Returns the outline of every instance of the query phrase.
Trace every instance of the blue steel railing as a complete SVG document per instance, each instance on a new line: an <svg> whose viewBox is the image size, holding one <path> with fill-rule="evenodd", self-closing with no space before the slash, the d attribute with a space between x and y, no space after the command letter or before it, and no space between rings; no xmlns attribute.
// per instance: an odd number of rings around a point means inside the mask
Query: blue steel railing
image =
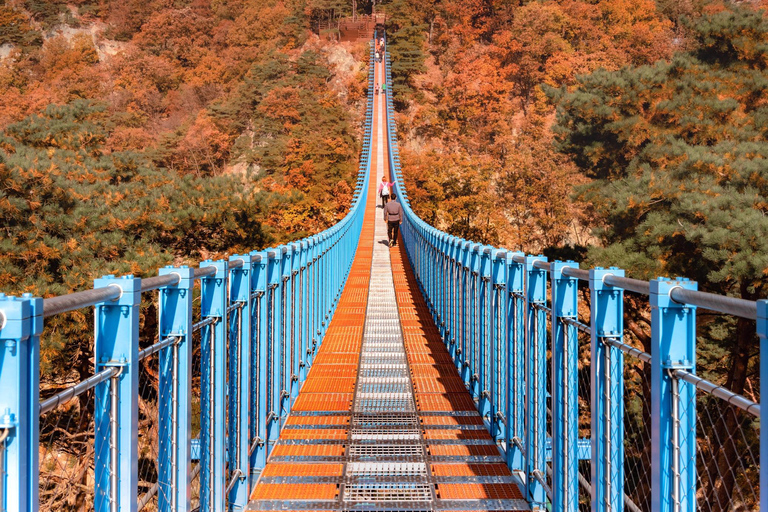
<svg viewBox="0 0 768 512"><path fill-rule="evenodd" d="M405 214L401 231L409 261L443 339L491 434L505 451L508 467L522 478L525 495L532 508L551 508L557 511L579 510L579 487L586 488L593 511L641 510L624 491L624 354L651 365L651 506L652 511L691 512L697 509L696 393L707 393L753 417L768 420L757 403L696 376L696 307L756 320L761 344L760 372L761 395L768 392L768 300L754 302L697 291L697 284L684 278L658 278L648 282L625 277L622 268L581 269L575 261L549 261L545 258L476 243L444 233L421 220L411 209L401 170L392 94L387 95L387 110L390 165ZM649 355L624 343L623 293L627 292L648 296L652 313L651 334L653 349ZM591 438L579 439L578 332L589 333L591 356ZM578 321L578 281L588 283L591 299L590 324ZM760 455L768 457L768 429L760 429ZM579 459L589 459L592 473L588 478L578 473ZM759 487L768 488L768 464L759 468ZM390 56L385 54L387 87L392 92ZM768 510L768 490L759 496L764 510ZM725 510L720 505L709 510Z"/></svg>
<svg viewBox="0 0 768 512"><path fill-rule="evenodd" d="M0 511L37 511L39 507L39 418L93 389L94 488L93 508L97 511L138 511L156 495L158 511L189 511L192 480L199 474L199 511L244 510L252 487L266 461L326 331L349 273L360 236L368 194L375 66L370 65L365 133L356 188L349 212L339 223L316 235L270 249L200 263L200 268L163 267L156 278L106 276L95 281L93 290L46 299L0 295ZM41 402L40 397L39 352L45 317L95 306L94 375ZM137 453L139 370L141 360L159 354L157 481L145 495L138 496ZM139 351L139 307L144 293L156 290L159 313L157 343ZM191 439L193 335L200 338L200 437ZM193 323L193 293L196 282L200 288L200 321Z"/></svg>

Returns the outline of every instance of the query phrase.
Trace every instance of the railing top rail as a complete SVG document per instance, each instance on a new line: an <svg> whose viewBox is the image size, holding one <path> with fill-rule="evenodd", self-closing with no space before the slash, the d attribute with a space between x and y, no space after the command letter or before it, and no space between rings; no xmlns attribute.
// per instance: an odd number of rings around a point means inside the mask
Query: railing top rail
<svg viewBox="0 0 768 512"><path fill-rule="evenodd" d="M93 289L45 299L43 302L43 317L45 318L85 307L94 305L100 302L118 299L122 293L122 289L116 285L111 285L107 287Z"/></svg>

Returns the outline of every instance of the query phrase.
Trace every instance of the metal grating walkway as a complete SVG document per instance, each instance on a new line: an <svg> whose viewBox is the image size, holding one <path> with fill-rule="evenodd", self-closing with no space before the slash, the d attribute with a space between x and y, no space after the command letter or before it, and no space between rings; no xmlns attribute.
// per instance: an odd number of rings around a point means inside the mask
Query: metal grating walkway
<svg viewBox="0 0 768 512"><path fill-rule="evenodd" d="M377 178L371 182L363 232L351 273L324 341L265 468L251 496L249 510L390 511L528 510L515 478L510 474L494 441L490 437L433 324L401 248L389 249L386 243L386 227L375 198L376 186L387 171L384 100L376 97L374 108L371 174ZM383 80L383 66L377 65L377 83Z"/></svg>

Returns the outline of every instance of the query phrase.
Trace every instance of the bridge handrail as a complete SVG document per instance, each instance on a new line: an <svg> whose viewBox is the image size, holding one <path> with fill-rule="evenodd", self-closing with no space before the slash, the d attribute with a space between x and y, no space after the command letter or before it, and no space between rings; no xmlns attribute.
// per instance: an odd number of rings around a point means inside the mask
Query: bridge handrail
<svg viewBox="0 0 768 512"><path fill-rule="evenodd" d="M39 510L39 423L46 414L91 390L94 394L95 481L95 511L140 509L157 494L159 510L190 510L190 481L200 473L200 511L220 510L227 504L244 510L257 474L264 465L328 327L345 284L359 240L369 193L374 81L374 65L368 71L368 92L363 145L355 189L349 210L336 224L321 232L293 242L216 261L206 260L194 269L183 266L161 268L157 276L146 278L105 276L94 281L94 289L42 299L26 294L19 298L0 294L0 363L0 430L11 433L0 440L5 470L0 467L0 510ZM95 305L94 374L40 401L40 339L45 319ZM139 363L158 356L157 404L159 441L156 483L142 496L138 496L136 440L137 436ZM191 470L190 423L192 344L199 348L201 377L199 463ZM158 332L155 343L139 350L139 307L144 293L158 291ZM196 282L200 289L200 320L193 324L193 292ZM369 62L373 62L374 45L370 45Z"/></svg>
<svg viewBox="0 0 768 512"><path fill-rule="evenodd" d="M652 482L654 511L691 512L696 508L696 390L711 395L767 423L759 403L696 375L696 308L701 308L757 321L757 333L761 340L761 395L768 391L768 300L753 301L696 290L697 284L685 278L642 280L627 277L621 268L582 269L573 261L547 261L546 257L481 244L447 234L419 218L412 209L401 170L392 94L387 96L390 168L405 213L401 233L407 255L439 331L491 434L505 450L509 467L525 475L527 498L532 507L543 507L548 496L555 511L573 510L579 499L574 481L587 482L576 470L578 424L576 355L579 332L590 335L591 360L602 362L591 364L592 480L601 482L591 487L593 510L621 509L621 503L633 502L624 492L623 470L611 471L623 463L623 430L610 426L623 423L623 354L634 357L650 368L653 436L674 431L682 434L654 439ZM651 306L651 354L624 343L623 292L647 295ZM579 321L577 288L579 280L589 284L591 302L590 323ZM540 450L548 438L552 440L552 485L540 481L550 468ZM760 467L761 506L768 511L768 464ZM550 433L543 411L545 401L551 399L553 410ZM388 91L392 91L390 52L385 52ZM768 435L760 443L760 458L768 461ZM550 372L549 399L535 385L546 382ZM545 363L548 352L552 360L551 368Z"/></svg>

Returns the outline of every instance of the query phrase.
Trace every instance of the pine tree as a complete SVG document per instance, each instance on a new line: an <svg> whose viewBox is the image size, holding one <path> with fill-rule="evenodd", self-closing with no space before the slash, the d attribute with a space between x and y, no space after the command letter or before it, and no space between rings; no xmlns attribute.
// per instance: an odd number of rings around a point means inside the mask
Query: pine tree
<svg viewBox="0 0 768 512"><path fill-rule="evenodd" d="M582 198L592 203L601 221L604 247L591 249L589 256L593 264L616 265L632 270L633 276L651 278L660 275L683 275L696 280L702 290L753 300L765 297L768 287L768 144L766 137L768 25L761 13L735 6L688 24L698 44L694 50L650 67L626 68L616 72L601 71L582 78L576 91L551 93L559 101L557 129L562 150L571 155L581 170L594 181L580 190ZM701 314L698 358L702 368L716 368L721 357L728 361L727 375L710 377L737 393L744 393L748 376L753 372L757 343L754 321ZM729 469L737 456L733 443L709 456L709 474L720 474L723 478L707 487L705 501L715 510L728 510L734 475ZM716 425L720 439L737 427L733 417Z"/></svg>

